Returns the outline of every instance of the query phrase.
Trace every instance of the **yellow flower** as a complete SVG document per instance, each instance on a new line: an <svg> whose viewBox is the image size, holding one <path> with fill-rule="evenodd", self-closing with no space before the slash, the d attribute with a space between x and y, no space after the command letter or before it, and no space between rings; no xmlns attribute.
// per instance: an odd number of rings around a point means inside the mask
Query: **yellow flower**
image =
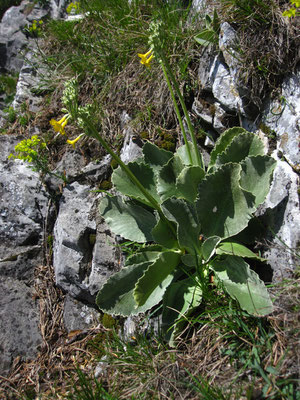
<svg viewBox="0 0 300 400"><path fill-rule="evenodd" d="M154 56L153 52L152 54L152 49L151 49L146 53L144 54L138 53L138 57L142 58L141 59L140 63L146 66L146 67L150 67L150 63L152 59Z"/></svg>
<svg viewBox="0 0 300 400"><path fill-rule="evenodd" d="M64 129L66 125L68 120L67 119L67 115L65 115L61 120L57 121L53 119L50 120L50 123L53 127L56 132L58 132L63 135L65 134L65 130Z"/></svg>
<svg viewBox="0 0 300 400"><path fill-rule="evenodd" d="M75 145L78 140L79 142L79 140L83 134L80 134L78 137L73 140L67 140L67 143L72 145L75 150Z"/></svg>

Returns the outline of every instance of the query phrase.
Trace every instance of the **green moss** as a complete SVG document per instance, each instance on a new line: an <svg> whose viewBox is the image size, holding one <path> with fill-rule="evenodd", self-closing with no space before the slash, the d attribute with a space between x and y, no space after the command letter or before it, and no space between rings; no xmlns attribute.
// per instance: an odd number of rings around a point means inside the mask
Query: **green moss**
<svg viewBox="0 0 300 400"><path fill-rule="evenodd" d="M100 183L99 188L99 189L103 190L107 190L111 189L112 185L111 181L109 180L104 180Z"/></svg>
<svg viewBox="0 0 300 400"><path fill-rule="evenodd" d="M165 140L160 143L160 147L166 150L174 152L176 147L176 143Z"/></svg>
<svg viewBox="0 0 300 400"><path fill-rule="evenodd" d="M159 147L169 151L174 152L176 148L176 137L175 135L168 132L163 131L159 129L158 131L159 135L159 137L155 142L155 144Z"/></svg>
<svg viewBox="0 0 300 400"><path fill-rule="evenodd" d="M89 243L92 245L94 245L96 241L96 234L90 234L89 237Z"/></svg>
<svg viewBox="0 0 300 400"><path fill-rule="evenodd" d="M101 319L102 324L105 328L110 329L116 328L118 324L118 323L112 316L105 313L104 313Z"/></svg>
<svg viewBox="0 0 300 400"><path fill-rule="evenodd" d="M118 164L116 160L114 159L113 158L110 164L110 165L112 169L116 169L118 166Z"/></svg>
<svg viewBox="0 0 300 400"><path fill-rule="evenodd" d="M276 137L276 132L269 127L265 124L261 122L259 126L259 129L268 137L272 139L275 139Z"/></svg>

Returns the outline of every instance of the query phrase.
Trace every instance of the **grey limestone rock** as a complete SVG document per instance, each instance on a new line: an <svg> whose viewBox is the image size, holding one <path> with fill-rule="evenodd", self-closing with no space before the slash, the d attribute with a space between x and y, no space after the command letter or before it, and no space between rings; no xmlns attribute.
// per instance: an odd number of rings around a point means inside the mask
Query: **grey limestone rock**
<svg viewBox="0 0 300 400"><path fill-rule="evenodd" d="M45 179L48 189L53 192L58 192L63 183L63 176L69 184L75 181L82 182L82 181L87 182L92 185L100 183L101 181L109 178L111 167L110 168L111 156L105 156L100 162L92 161L88 163L82 153L77 148L74 152L70 147L63 155L61 159L57 164L55 169L52 172L56 175L48 175Z"/></svg>
<svg viewBox="0 0 300 400"><path fill-rule="evenodd" d="M11 72L19 72L24 62L24 52L30 41L26 36L23 31L26 26L31 24L33 20L39 20L47 16L49 12L49 10L38 5L28 0L23 0L19 6L14 6L8 9L3 16L0 25L0 36L2 45L1 46L2 50L1 52L3 56L0 62L0 67Z"/></svg>
<svg viewBox="0 0 300 400"><path fill-rule="evenodd" d="M32 40L27 38L23 30L27 25L31 25L34 20L40 20L50 15L54 20L60 17L64 14L67 1L65 0L51 0L49 5L42 6L38 2L34 2L30 0L23 0L19 6L10 7L3 16L0 25L0 69L12 72L18 72L21 70L24 60L24 53L26 53L26 48L31 46Z"/></svg>
<svg viewBox="0 0 300 400"><path fill-rule="evenodd" d="M34 291L31 287L34 276L34 271L38 264L43 261L43 254L42 249L44 226L47 212L48 198L41 184L38 174L29 169L26 164L18 160L14 161L6 159L20 138L13 136L0 136L0 289L1 293L0 308L0 374L7 374L14 357L20 356L25 359L35 357L42 340L39 330L39 310L38 305L33 299Z"/></svg>
<svg viewBox="0 0 300 400"><path fill-rule="evenodd" d="M96 226L95 221L92 217L92 207L94 203L95 196L91 193L91 187L86 185L81 185L76 182L65 187L60 201L58 216L54 228L53 262L57 284L65 291L70 293L73 297L91 301L91 296L88 289L88 283L85 279L88 277L91 266L93 247L90 240L90 236L96 233Z"/></svg>
<svg viewBox="0 0 300 400"><path fill-rule="evenodd" d="M51 18L56 19L58 19L62 17L65 13L65 8L69 2L68 0L50 0L50 2Z"/></svg>
<svg viewBox="0 0 300 400"><path fill-rule="evenodd" d="M237 37L236 32L230 24L226 22L223 22L220 27L219 44L219 48L222 52L225 61L230 70L231 75L236 82L238 79L238 72L240 68L239 57L238 53L233 49L237 42Z"/></svg>
<svg viewBox="0 0 300 400"><path fill-rule="evenodd" d="M297 72L287 77L282 84L281 96L273 101L269 101L264 112L263 123L268 127L275 132L278 145L278 150L282 152L285 158L290 164L292 166L299 170L300 166L300 68L298 68Z"/></svg>
<svg viewBox="0 0 300 400"><path fill-rule="evenodd" d="M26 57L22 61L22 65L19 76L16 88L16 93L13 101L12 106L15 110L19 110L21 108L22 104L26 103L29 111L36 113L40 110L40 106L43 98L40 94L48 90L49 88L47 79L49 79L49 72L46 71L46 69L41 67L42 64L39 61L39 57L35 50L32 49L26 53Z"/></svg>
<svg viewBox="0 0 300 400"><path fill-rule="evenodd" d="M39 348L42 344L42 338L39 329L39 309L38 305L33 299L33 291L26 285L18 280L0 277L0 289L1 293L0 304L0 374L5 375L7 374L15 357L20 357L25 360L34 358L37 355Z"/></svg>
<svg viewBox="0 0 300 400"><path fill-rule="evenodd" d="M120 157L122 161L126 164L137 159L142 155L142 145L143 145L142 141L138 142L134 141L134 134L133 130L130 125L131 117L124 111L120 117L121 121L121 126L123 131L124 141L123 146L121 150Z"/></svg>
<svg viewBox="0 0 300 400"><path fill-rule="evenodd" d="M68 332L79 330L83 330L88 328L99 320L99 312L94 308L91 305L85 304L75 299L68 294L67 294L65 299L64 308L64 325Z"/></svg>
<svg viewBox="0 0 300 400"><path fill-rule="evenodd" d="M273 180L270 191L260 211L261 214L266 213L271 229L266 238L267 242L266 250L263 252L263 256L267 259L273 271L273 280L277 281L291 276L297 264L297 252L299 258L300 228L299 196L298 192L299 178L289 165L285 162L277 160L277 165L274 172Z"/></svg>
<svg viewBox="0 0 300 400"><path fill-rule="evenodd" d="M216 66L215 65L216 52L210 44L209 46L208 46L204 48L199 47L199 52L201 52L201 62L199 66L198 73L198 78L200 86L201 89L207 91L212 91L213 80L212 79L214 75L212 71L213 71L212 68Z"/></svg>
<svg viewBox="0 0 300 400"><path fill-rule="evenodd" d="M12 276L24 279L28 279L33 273L34 266L38 261L42 254L42 247L44 227L47 213L49 199L40 181L38 173L32 171L27 164L19 160L8 160L7 158L16 143L20 141L15 137L9 136L1 136L0 139L0 211L0 257L1 261L0 266L0 274L7 276Z"/></svg>
<svg viewBox="0 0 300 400"><path fill-rule="evenodd" d="M60 207L54 230L54 238L53 261L57 283L62 289L73 297L94 304L96 295L99 289L112 273L119 269L119 263L116 254L114 237L110 232L100 217L96 217L97 197L91 192L92 187L75 182L65 187L60 202Z"/></svg>
<svg viewBox="0 0 300 400"><path fill-rule="evenodd" d="M216 100L223 106L228 109L236 112L240 112L244 114L243 105L237 89L233 78L230 73L229 67L219 58L216 58L210 72L211 76L212 86L212 92Z"/></svg>

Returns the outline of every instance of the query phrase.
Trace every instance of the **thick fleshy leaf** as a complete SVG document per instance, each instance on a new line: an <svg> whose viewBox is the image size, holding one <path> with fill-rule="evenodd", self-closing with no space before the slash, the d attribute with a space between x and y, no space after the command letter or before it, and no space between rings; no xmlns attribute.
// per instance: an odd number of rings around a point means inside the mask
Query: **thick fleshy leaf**
<svg viewBox="0 0 300 400"><path fill-rule="evenodd" d="M200 240L199 242L200 227L194 205L188 202L183 199L177 199L173 197L164 202L162 205L162 209L165 215L169 220L174 221L177 225L177 233L178 241L180 246L186 249L193 254L196 250L196 249L200 250Z"/></svg>
<svg viewBox="0 0 300 400"><path fill-rule="evenodd" d="M124 195L138 200L152 207L152 205L142 192L139 189L131 180L121 167L116 168L112 175L112 181L115 187L118 191ZM160 200L156 188L156 180L155 175L153 169L149 166L143 163L132 162L127 164L127 166L144 187L157 202L161 201Z"/></svg>
<svg viewBox="0 0 300 400"><path fill-rule="evenodd" d="M268 156L257 156L255 157L250 157L243 161L241 165L242 169L240 183L241 187L246 190L252 193L255 197L255 205L257 206L263 203L269 191L271 182L272 175L276 165L276 160Z"/></svg>
<svg viewBox="0 0 300 400"><path fill-rule="evenodd" d="M255 211L254 202L254 196L240 187L239 182L241 170L241 165L230 163L218 168L214 173L207 175L205 179L199 184L199 198L196 203L197 210L202 229L202 233L205 237L218 236L223 239L235 235L244 229L247 225L252 216L251 213Z"/></svg>
<svg viewBox="0 0 300 400"><path fill-rule="evenodd" d="M149 245L149 246L144 247L146 248L142 250L137 252L126 258L125 265L125 267L132 265L140 264L146 262L152 262L159 257L159 255L161 251L156 248L156 246Z"/></svg>
<svg viewBox="0 0 300 400"><path fill-rule="evenodd" d="M184 168L178 177L176 181L177 193L181 195L176 197L182 197L187 200L191 202L195 202L198 192L198 186L199 184L205 176L205 172L201 167L197 166L189 166Z"/></svg>
<svg viewBox="0 0 300 400"><path fill-rule="evenodd" d="M157 190L161 199L161 202L173 196L177 197L181 196L176 187L176 181L181 172L184 167L180 157L175 155L172 159L170 159L168 163L159 171L157 185Z"/></svg>
<svg viewBox="0 0 300 400"><path fill-rule="evenodd" d="M176 232L176 228L174 224L174 230L173 232L170 227L166 222L166 221L160 218L156 225L151 232L153 238L156 243L160 244L160 245L169 249L178 248L178 244L176 236L177 235L173 233Z"/></svg>
<svg viewBox="0 0 300 400"><path fill-rule="evenodd" d="M154 215L140 206L129 201L127 202L123 202L121 197L117 196L114 197L108 196L101 200L99 208L100 213L104 218L106 222L114 233L122 236L127 239L141 243L153 240L151 233L152 230L156 224L156 219Z"/></svg>
<svg viewBox="0 0 300 400"><path fill-rule="evenodd" d="M181 328L172 326L173 324L177 322L185 316L186 316L202 303L202 291L196 277L191 277L177 282L171 283L167 289L163 299L163 308L162 321L164 330L166 331L170 341L170 345L173 345L174 333L174 327L177 331Z"/></svg>
<svg viewBox="0 0 300 400"><path fill-rule="evenodd" d="M232 141L234 137L246 132L247 132L244 128L240 127L234 127L229 129L228 129L224 132L222 134L218 139L213 150L212 151L210 155L210 160L209 167L213 166L215 164L217 156L224 151L227 147Z"/></svg>
<svg viewBox="0 0 300 400"><path fill-rule="evenodd" d="M183 255L182 255L181 259L183 264L188 267L193 268L199 267L202 263L202 258L201 256L196 254L192 255L192 254L187 253Z"/></svg>
<svg viewBox="0 0 300 400"><path fill-rule="evenodd" d="M203 242L201 249L202 254L204 261L208 262L210 258L214 255L217 245L220 243L221 239L221 238L217 236L213 236L208 238Z"/></svg>
<svg viewBox="0 0 300 400"><path fill-rule="evenodd" d="M151 296L156 305L161 299L166 289L171 282L173 278L173 271L177 266L180 260L180 254L172 251L166 251L161 253L160 253L159 257L150 265L143 275L138 281L135 287L134 292L134 298L138 306L143 306L150 296ZM156 300L155 295L159 297Z"/></svg>
<svg viewBox="0 0 300 400"><path fill-rule="evenodd" d="M247 157L260 155L264 155L264 145L257 135L249 132L245 132L234 137L230 144L226 148L223 152L218 155L216 161L216 167L230 162L239 163Z"/></svg>
<svg viewBox="0 0 300 400"><path fill-rule="evenodd" d="M238 243L230 242L223 242L221 243L220 243L216 250L216 254L220 255L224 254L233 255L241 257L251 258L256 259L261 261L265 261L266 260L258 256L246 247Z"/></svg>
<svg viewBox="0 0 300 400"><path fill-rule="evenodd" d="M104 312L113 315L120 315L124 316L135 315L141 312L144 312L153 306L150 301L145 303L142 307L138 307L134 299L133 294L134 288L137 281L152 262L153 261L145 261L138 264L132 264L127 267L122 268L119 272L110 277L97 294L96 301L97 306Z"/></svg>
<svg viewBox="0 0 300 400"><path fill-rule="evenodd" d="M164 150L149 142L146 142L143 148L144 159L147 164L156 172L158 172L163 166L167 164L169 160L173 157L174 154L172 152Z"/></svg>
<svg viewBox="0 0 300 400"><path fill-rule="evenodd" d="M188 142L189 147L192 159L192 165L190 162L186 145L180 146L177 150L175 154L180 157L180 158L182 162L185 166L194 165L198 165L197 157L196 152L192 143L193 142Z"/></svg>
<svg viewBox="0 0 300 400"><path fill-rule="evenodd" d="M210 266L215 273L217 277L222 283L225 289L229 294L230 296L238 301L242 309L246 310L249 313L255 315L266 315L272 312L273 308L269 295L264 283L254 271L250 269L249 265L240 257L227 255L221 258L216 259L211 262Z"/></svg>

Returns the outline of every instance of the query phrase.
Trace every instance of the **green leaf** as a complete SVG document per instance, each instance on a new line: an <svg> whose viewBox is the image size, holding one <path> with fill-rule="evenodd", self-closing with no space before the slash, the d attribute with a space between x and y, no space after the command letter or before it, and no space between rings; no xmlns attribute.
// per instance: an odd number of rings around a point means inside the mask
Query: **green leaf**
<svg viewBox="0 0 300 400"><path fill-rule="evenodd" d="M198 186L199 184L205 176L205 172L201 167L197 166L191 166L184 168L178 177L176 183L177 192L181 195L176 197L182 197L187 200L193 203L196 199L198 192Z"/></svg>
<svg viewBox="0 0 300 400"><path fill-rule="evenodd" d="M179 245L187 250L192 253L197 252L200 248L199 233L200 235L200 227L197 216L194 206L183 199L177 199L173 197L173 198L166 200L162 205L162 209L166 217L177 224L177 234Z"/></svg>
<svg viewBox="0 0 300 400"><path fill-rule="evenodd" d="M96 301L97 306L104 312L113 315L120 315L124 316L135 315L139 313L147 311L152 305L151 299L142 306L138 308L133 296L135 284L152 262L153 261L145 261L138 264L132 264L127 267L122 268L119 272L110 277L97 294Z"/></svg>
<svg viewBox="0 0 300 400"><path fill-rule="evenodd" d="M150 265L143 275L138 281L135 287L134 292L134 296L136 303L140 306L144 305L147 300L151 296L156 305L161 299L166 289L171 282L173 278L173 271L177 266L180 260L180 254L172 251L166 251L161 253L160 253L159 257Z"/></svg>
<svg viewBox="0 0 300 400"><path fill-rule="evenodd" d="M261 261L265 261L266 260L258 256L246 247L238 243L230 242L223 242L217 247L216 252L216 254L220 255L224 254L233 255L241 257L251 258L256 259Z"/></svg>
<svg viewBox="0 0 300 400"><path fill-rule="evenodd" d="M122 236L127 239L141 243L153 240L151 233L152 230L156 224L156 219L154 215L140 206L129 201L125 203L122 201L121 197L117 196L113 197L108 196L103 198L100 202L99 210L101 215L103 216L106 222L114 233Z"/></svg>
<svg viewBox="0 0 300 400"><path fill-rule="evenodd" d="M212 21L211 17L209 16L211 15L206 14L205 17L205 24L207 29L211 27Z"/></svg>
<svg viewBox="0 0 300 400"><path fill-rule="evenodd" d="M220 29L220 20L218 16L217 11L218 10L214 9L214 13L213 17L212 26L215 32L218 33L219 33Z"/></svg>
<svg viewBox="0 0 300 400"><path fill-rule="evenodd" d="M131 180L121 167L116 168L112 175L112 181L116 189L121 193L126 196L136 199L153 208L152 204L148 200ZM127 166L144 187L151 195L156 201L160 202L160 199L157 193L156 186L156 180L154 172L151 167L145 164L137 162L132 162L127 164Z"/></svg>
<svg viewBox="0 0 300 400"><path fill-rule="evenodd" d="M174 323L178 323L182 318L192 312L195 308L199 306L202 300L202 291L196 277L192 277L176 282L170 284L165 293L163 300L163 308L162 321L165 332L168 330L168 334L171 346L173 343L175 334L178 329L170 329Z"/></svg>
<svg viewBox="0 0 300 400"><path fill-rule="evenodd" d="M188 154L186 145L183 145L179 147L176 152L175 155L180 157L181 160L184 165L187 166L191 165ZM192 165L198 165L197 156L195 149L192 143L193 142L188 142L190 151L192 158Z"/></svg>
<svg viewBox="0 0 300 400"><path fill-rule="evenodd" d="M144 144L143 149L144 159L147 164L154 170L152 171L158 172L163 166L167 164L169 160L173 157L173 153L160 148L148 141Z"/></svg>
<svg viewBox="0 0 300 400"><path fill-rule="evenodd" d="M238 163L242 161L247 157L260 155L264 155L264 145L257 135L249 132L245 132L234 137L230 144L226 148L223 152L218 155L216 161L216 167L231 162Z"/></svg>
<svg viewBox="0 0 300 400"><path fill-rule="evenodd" d="M205 237L218 236L223 239L235 235L245 228L252 217L251 213L255 211L254 202L254 196L250 193L244 190L239 186L239 182L241 170L241 165L231 163L223 166L218 169L213 173L206 176L199 186L199 198L196 203L197 211L202 228L202 233Z"/></svg>
<svg viewBox="0 0 300 400"><path fill-rule="evenodd" d="M203 258L199 255L195 254L193 255L188 253L181 255L181 260L184 265L189 267L192 268L196 268L202 265L202 262Z"/></svg>
<svg viewBox="0 0 300 400"><path fill-rule="evenodd" d="M206 260L206 262L214 255L216 248L216 246L220 243L221 239L221 238L217 236L213 236L208 238L203 242L201 249L202 255L205 262Z"/></svg>
<svg viewBox="0 0 300 400"><path fill-rule="evenodd" d="M139 264L146 262L152 262L160 256L158 255L162 252L161 251L160 249L155 248L155 246L149 245L150 246L146 246L144 250L143 249L132 255L126 258L125 265L125 267L132 265Z"/></svg>
<svg viewBox="0 0 300 400"><path fill-rule="evenodd" d="M221 258L216 259L211 262L210 266L224 286L225 290L229 293L229 295L238 301L242 309L246 310L249 313L255 315L266 315L272 312L273 308L271 300L263 281L259 277L241 257L227 255Z"/></svg>
<svg viewBox="0 0 300 400"><path fill-rule="evenodd" d="M160 218L156 225L151 232L153 238L155 242L156 242L162 246L171 249L178 248L178 245L177 238L173 237L175 236L170 227L166 222L166 221Z"/></svg>
<svg viewBox="0 0 300 400"><path fill-rule="evenodd" d="M194 38L196 42L203 46L207 46L212 43L212 44L216 44L218 41L218 36L216 32L212 29L208 28L209 29L204 29L195 36Z"/></svg>
<svg viewBox="0 0 300 400"><path fill-rule="evenodd" d="M180 158L176 155L159 171L158 177L157 190L160 196L162 202L167 199L171 197L180 195L176 187L176 182L177 178L180 174L184 166Z"/></svg>
<svg viewBox="0 0 300 400"><path fill-rule="evenodd" d="M215 164L218 155L223 152L232 141L234 137L246 132L248 132L243 128L239 127L236 127L228 129L226 131L221 134L216 143L215 146L210 155L210 159L209 168Z"/></svg>
<svg viewBox="0 0 300 400"><path fill-rule="evenodd" d="M269 191L272 175L276 165L276 160L268 156L257 156L255 157L250 157L243 161L241 165L242 169L240 183L241 187L246 190L252 193L255 197L255 207L263 203Z"/></svg>

